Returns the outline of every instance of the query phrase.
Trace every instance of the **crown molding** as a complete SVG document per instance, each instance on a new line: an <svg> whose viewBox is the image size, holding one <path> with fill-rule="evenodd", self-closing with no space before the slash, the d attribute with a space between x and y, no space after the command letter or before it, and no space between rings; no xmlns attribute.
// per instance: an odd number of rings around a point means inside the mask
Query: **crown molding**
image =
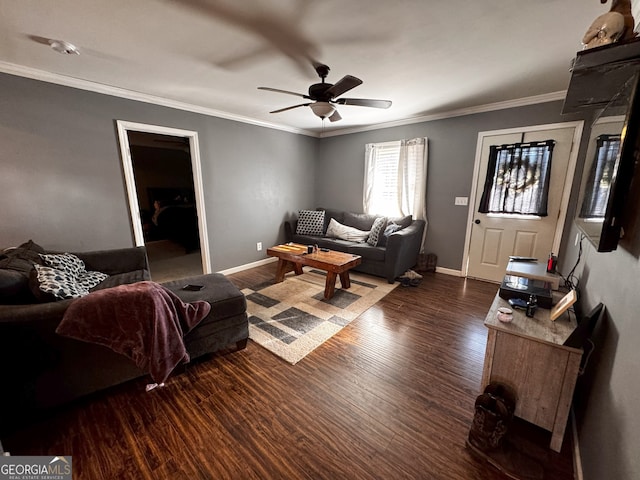
<svg viewBox="0 0 640 480"><path fill-rule="evenodd" d="M318 138L324 138L382 129L449 118L550 102L564 99L567 91L560 91L551 93L447 111L439 113L414 117L372 125L321 132L317 132L254 119L222 111L112 86L58 74L20 65L0 61L0 72L69 87L127 99L191 112L225 119L272 129Z"/></svg>
<svg viewBox="0 0 640 480"><path fill-rule="evenodd" d="M395 121L380 123L379 124L325 132L320 134L320 138L336 136L388 128L432 121L455 117L501 110L550 102L564 99L566 95L566 90L550 93L482 105L441 112L435 114L412 117Z"/></svg>
<svg viewBox="0 0 640 480"><path fill-rule="evenodd" d="M226 119L272 129L280 130L296 134L319 137L317 133L306 130L258 120L218 110L186 103L144 93L71 77L28 67L0 61L0 72L69 87L127 99L176 109Z"/></svg>

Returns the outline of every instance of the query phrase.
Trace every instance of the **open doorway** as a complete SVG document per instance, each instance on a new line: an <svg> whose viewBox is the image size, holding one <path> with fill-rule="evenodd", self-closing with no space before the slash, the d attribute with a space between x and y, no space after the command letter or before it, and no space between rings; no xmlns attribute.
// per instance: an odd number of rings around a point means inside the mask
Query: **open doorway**
<svg viewBox="0 0 640 480"><path fill-rule="evenodd" d="M157 282L162 282L210 272L210 268L202 192L197 133L156 126L118 122L119 133L133 228L136 245L146 245L152 279Z"/></svg>

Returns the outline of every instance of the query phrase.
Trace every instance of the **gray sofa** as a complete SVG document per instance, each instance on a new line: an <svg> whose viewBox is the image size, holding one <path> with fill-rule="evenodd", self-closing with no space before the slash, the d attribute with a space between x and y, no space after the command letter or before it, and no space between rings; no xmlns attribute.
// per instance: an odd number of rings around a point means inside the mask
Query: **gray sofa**
<svg viewBox="0 0 640 480"><path fill-rule="evenodd" d="M3 392L0 396L0 432L11 429L15 425L57 406L77 398L144 375L131 360L103 346L87 343L58 335L55 331L72 299L40 303L24 289L24 281L19 289L17 273L24 277L30 261L37 261L38 246L30 242L23 245L27 249L18 254L0 259L0 358L3 370ZM206 354L231 346L241 349L245 347L248 339L248 325L245 297L230 281L220 274L209 274L161 284L175 293L185 302L205 300L212 305L210 313L190 332L184 337L185 346L192 360ZM110 276L94 289L106 288L150 279L146 250L142 247L74 254L84 261L87 269L106 273ZM201 291L186 291L181 288L188 283L205 285Z"/></svg>
<svg viewBox="0 0 640 480"><path fill-rule="evenodd" d="M357 242L326 236L327 229L332 218L341 224L363 231L370 231L375 221L378 216L330 209L316 209L324 211L324 223L321 235L309 235L296 233L299 219L295 218L285 222L285 233L287 241L307 245L318 245L319 247L362 256L362 263L353 269L368 274L386 278L390 284L399 276L416 265L426 224L424 220L414 220L410 216L391 220L401 228L387 235L381 234L379 243L372 245L366 242Z"/></svg>

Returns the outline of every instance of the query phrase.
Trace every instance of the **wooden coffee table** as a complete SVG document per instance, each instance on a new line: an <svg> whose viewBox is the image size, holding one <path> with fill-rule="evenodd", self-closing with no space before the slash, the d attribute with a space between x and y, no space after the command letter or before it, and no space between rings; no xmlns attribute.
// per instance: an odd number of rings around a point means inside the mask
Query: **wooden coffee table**
<svg viewBox="0 0 640 480"><path fill-rule="evenodd" d="M278 258L278 262L275 283L283 282L286 272L293 270L297 276L303 273L303 266L308 266L323 270L327 272L324 295L326 299L332 298L335 292L336 277L340 276L341 288L346 289L350 288L349 270L361 263L361 256L334 251L307 253L307 246L298 244L282 244L267 249L267 255Z"/></svg>

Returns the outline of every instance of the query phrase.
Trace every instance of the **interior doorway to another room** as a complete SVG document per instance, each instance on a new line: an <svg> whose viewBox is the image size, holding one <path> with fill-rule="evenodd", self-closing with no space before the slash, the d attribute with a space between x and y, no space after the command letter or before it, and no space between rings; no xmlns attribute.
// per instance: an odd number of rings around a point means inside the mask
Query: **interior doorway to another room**
<svg viewBox="0 0 640 480"><path fill-rule="evenodd" d="M203 204L199 156L197 148L197 134L167 128L118 122L133 228L136 244L146 246L152 279L157 282L162 282L210 272Z"/></svg>

